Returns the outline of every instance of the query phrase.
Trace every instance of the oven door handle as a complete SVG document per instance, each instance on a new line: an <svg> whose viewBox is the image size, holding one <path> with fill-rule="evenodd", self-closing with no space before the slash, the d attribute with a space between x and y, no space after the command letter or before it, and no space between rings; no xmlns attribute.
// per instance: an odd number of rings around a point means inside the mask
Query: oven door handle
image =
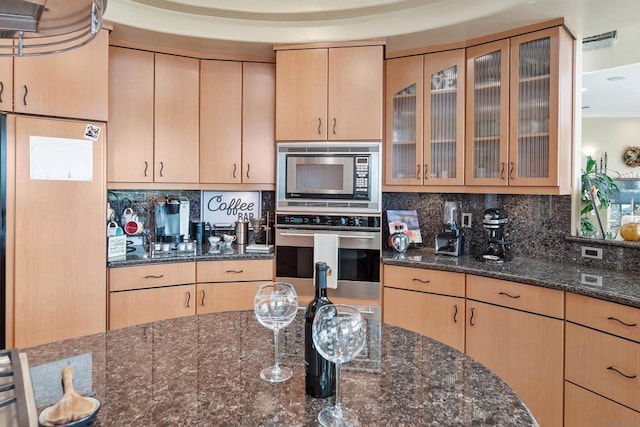
<svg viewBox="0 0 640 427"><path fill-rule="evenodd" d="M377 236L371 234L351 235L339 234L338 233L338 237L342 238L355 239L373 239ZM283 236L296 237L311 237L315 234L312 232L307 233L295 232L282 232L279 234Z"/></svg>

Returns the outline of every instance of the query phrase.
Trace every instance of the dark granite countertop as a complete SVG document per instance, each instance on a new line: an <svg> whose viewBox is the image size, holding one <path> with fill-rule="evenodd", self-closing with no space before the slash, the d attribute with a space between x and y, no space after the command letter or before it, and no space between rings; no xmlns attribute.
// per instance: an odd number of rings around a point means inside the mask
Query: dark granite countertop
<svg viewBox="0 0 640 427"><path fill-rule="evenodd" d="M236 245L227 246L222 248L221 250L211 251L208 244L196 246L196 250L191 252L173 250L168 252L157 252L151 253L144 247L138 247L138 252L127 254L125 258L116 260L111 260L106 263L109 268L159 263L192 262L197 261L236 260L248 259L246 260L269 259L274 259L274 252L269 253L247 252L244 247Z"/></svg>
<svg viewBox="0 0 640 427"><path fill-rule="evenodd" d="M273 333L257 323L253 312L230 312L185 317L109 331L105 333L26 349L31 367L90 352L92 357L93 389L102 404L95 426L316 426L317 413L333 399L316 399L304 395L303 324L302 313L281 335L282 363L294 370L293 379L275 386L261 381L259 371L273 362ZM535 425L535 420L517 395L496 376L469 357L441 343L397 327L370 321L368 327L375 331L365 354L378 360L375 369L365 369L355 361L344 365L341 387L344 405L357 411L362 426L413 425L435 426L450 425Z"/></svg>
<svg viewBox="0 0 640 427"><path fill-rule="evenodd" d="M608 270L575 264L560 263L544 260L525 258L515 258L510 261L500 264L481 262L468 255L457 257L442 255L435 255L432 249L411 249L403 254L388 250L383 252L382 260L384 264L405 266L474 274L484 276L566 291L589 296L634 307L640 308L640 288L638 278L634 274L621 271Z"/></svg>

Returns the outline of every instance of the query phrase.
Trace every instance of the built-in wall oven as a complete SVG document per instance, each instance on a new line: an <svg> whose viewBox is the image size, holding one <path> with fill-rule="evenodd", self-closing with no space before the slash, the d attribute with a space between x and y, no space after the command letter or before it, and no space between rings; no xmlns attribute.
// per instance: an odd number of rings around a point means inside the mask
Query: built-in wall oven
<svg viewBox="0 0 640 427"><path fill-rule="evenodd" d="M276 212L285 212L335 213L340 212L381 213L381 142L331 142L294 142L277 144Z"/></svg>
<svg viewBox="0 0 640 427"><path fill-rule="evenodd" d="M314 281L315 261L326 261L331 271L328 281L328 295L330 299L340 299L359 300L365 306L373 301L379 302L381 295L380 276L381 226L381 215L321 215L299 214L276 214L276 280L283 281L293 284L301 301L312 300L315 290ZM375 318L379 318L379 308L371 307Z"/></svg>

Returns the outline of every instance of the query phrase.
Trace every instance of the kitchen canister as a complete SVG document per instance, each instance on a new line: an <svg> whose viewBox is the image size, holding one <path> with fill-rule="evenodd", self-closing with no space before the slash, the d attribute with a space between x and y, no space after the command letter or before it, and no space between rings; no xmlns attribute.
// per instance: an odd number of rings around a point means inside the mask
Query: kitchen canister
<svg viewBox="0 0 640 427"><path fill-rule="evenodd" d="M248 229L249 221L236 221L235 225L236 245L248 245Z"/></svg>

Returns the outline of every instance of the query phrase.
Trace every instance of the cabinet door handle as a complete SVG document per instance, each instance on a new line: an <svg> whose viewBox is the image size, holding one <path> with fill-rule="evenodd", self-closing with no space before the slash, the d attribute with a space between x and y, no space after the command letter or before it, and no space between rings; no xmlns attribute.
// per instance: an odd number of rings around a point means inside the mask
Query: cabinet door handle
<svg viewBox="0 0 640 427"><path fill-rule="evenodd" d="M454 315L453 319L454 323L457 323L457 320L458 308L457 304L454 304L454 310L455 308Z"/></svg>
<svg viewBox="0 0 640 427"><path fill-rule="evenodd" d="M510 293L501 291L500 293L499 291L499 295L504 295L514 299L516 299L520 298L520 295L511 295Z"/></svg>
<svg viewBox="0 0 640 427"><path fill-rule="evenodd" d="M235 180L236 177L237 165L235 162L233 165L233 171L232 175Z"/></svg>
<svg viewBox="0 0 640 427"><path fill-rule="evenodd" d="M27 105L27 101L28 89L27 85L22 86L24 87L23 103L25 107Z"/></svg>
<svg viewBox="0 0 640 427"><path fill-rule="evenodd" d="M428 164L425 163L424 166L424 178L425 180L428 179Z"/></svg>
<svg viewBox="0 0 640 427"><path fill-rule="evenodd" d="M470 310L471 314L470 319L470 326L474 326L476 324L472 321L474 320L475 308L471 308Z"/></svg>
<svg viewBox="0 0 640 427"><path fill-rule="evenodd" d="M319 118L318 121L317 133L320 135L321 133L321 118Z"/></svg>
<svg viewBox="0 0 640 427"><path fill-rule="evenodd" d="M3 82L0 82L0 103L2 103L3 102L2 97L3 92L4 90L4 86Z"/></svg>
<svg viewBox="0 0 640 427"><path fill-rule="evenodd" d="M637 323L627 323L621 320L614 317L608 317L608 320L611 320L616 321L625 326L632 327L638 326L637 325Z"/></svg>
<svg viewBox="0 0 640 427"><path fill-rule="evenodd" d="M202 295L201 302L201 306L204 306L205 298L205 290L203 290L201 291Z"/></svg>
<svg viewBox="0 0 640 427"><path fill-rule="evenodd" d="M333 119L333 126L332 131L335 136L336 132L337 121L335 117Z"/></svg>
<svg viewBox="0 0 640 427"><path fill-rule="evenodd" d="M144 277L146 278L144 279L157 279L162 278L165 276L163 275L148 275Z"/></svg>
<svg viewBox="0 0 640 427"><path fill-rule="evenodd" d="M637 377L637 375L629 375L624 373L616 368L612 366L608 366L607 370L611 370L619 374L624 377L629 379L633 379Z"/></svg>
<svg viewBox="0 0 640 427"><path fill-rule="evenodd" d="M163 178L163 170L164 166L162 160L160 163L161 166L159 174L161 178L162 176Z"/></svg>
<svg viewBox="0 0 640 427"><path fill-rule="evenodd" d="M419 282L425 284L430 283L430 280L424 280L417 278L413 278L412 281L417 282Z"/></svg>
<svg viewBox="0 0 640 427"><path fill-rule="evenodd" d="M251 164L247 163L247 172L246 176L248 180L250 177L250 165Z"/></svg>
<svg viewBox="0 0 640 427"><path fill-rule="evenodd" d="M186 307L189 308L190 308L190 303L191 295L190 291L188 291L186 292L187 296Z"/></svg>
<svg viewBox="0 0 640 427"><path fill-rule="evenodd" d="M144 173L144 177L147 177L148 163L147 161L143 162L145 163Z"/></svg>
<svg viewBox="0 0 640 427"><path fill-rule="evenodd" d="M227 270L226 273L229 273L238 274L243 272L243 270Z"/></svg>
<svg viewBox="0 0 640 427"><path fill-rule="evenodd" d="M515 162L510 162L509 178L511 179L515 179L514 178Z"/></svg>
<svg viewBox="0 0 640 427"><path fill-rule="evenodd" d="M418 179L419 180L421 176L420 173L420 164L417 164L416 179Z"/></svg>
<svg viewBox="0 0 640 427"><path fill-rule="evenodd" d="M502 180L503 179L504 181L505 177L505 174L504 176L505 170L505 162L501 162L501 170L500 175Z"/></svg>

